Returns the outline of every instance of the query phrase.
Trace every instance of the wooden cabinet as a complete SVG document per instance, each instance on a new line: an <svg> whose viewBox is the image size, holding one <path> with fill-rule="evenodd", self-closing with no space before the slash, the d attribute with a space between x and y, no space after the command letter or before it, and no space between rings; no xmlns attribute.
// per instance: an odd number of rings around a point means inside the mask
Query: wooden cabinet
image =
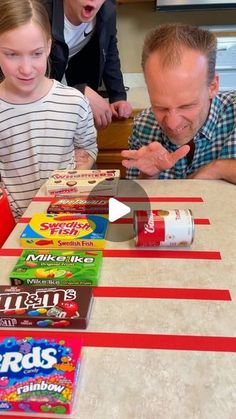
<svg viewBox="0 0 236 419"><path fill-rule="evenodd" d="M121 163L122 158L120 154L121 150L128 149L128 138L131 133L132 125L134 116L142 109L135 109L132 114L131 117L125 120L114 120L106 129L102 129L98 130L98 147L99 151L96 165L98 169L120 169L121 173L121 178L125 178L125 169Z"/></svg>

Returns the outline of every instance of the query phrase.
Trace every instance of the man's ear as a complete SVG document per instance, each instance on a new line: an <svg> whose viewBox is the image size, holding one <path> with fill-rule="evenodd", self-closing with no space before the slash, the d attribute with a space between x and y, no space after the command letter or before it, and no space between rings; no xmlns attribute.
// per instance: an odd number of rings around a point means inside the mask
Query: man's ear
<svg viewBox="0 0 236 419"><path fill-rule="evenodd" d="M219 90L219 75L217 74L216 73L213 79L210 84L209 89L209 98L211 99L215 96L216 96Z"/></svg>

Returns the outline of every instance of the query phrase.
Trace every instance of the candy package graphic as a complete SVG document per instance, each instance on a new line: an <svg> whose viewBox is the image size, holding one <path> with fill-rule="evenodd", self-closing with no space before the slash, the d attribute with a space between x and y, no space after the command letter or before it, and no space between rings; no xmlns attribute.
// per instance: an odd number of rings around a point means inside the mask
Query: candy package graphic
<svg viewBox="0 0 236 419"><path fill-rule="evenodd" d="M47 213L57 214L60 213L67 213L88 214L108 214L109 210L109 197L92 197L88 198L84 197L79 197L77 198L54 198L48 208Z"/></svg>
<svg viewBox="0 0 236 419"><path fill-rule="evenodd" d="M6 416L3 412L41 413L43 418L43 413L58 414L62 414L71 413L75 396L75 392L77 387L80 368L81 342L77 337L69 337L62 333L52 333L43 335L33 331L29 333L14 331L14 337L11 331L2 331L0 337L0 415Z"/></svg>
<svg viewBox="0 0 236 419"><path fill-rule="evenodd" d="M36 250L32 249L23 251L16 264L13 270L10 274L10 278L12 285L48 286L70 286L68 285L79 286L83 285L92 286L97 286L100 274L102 259L102 252L95 250L88 251L66 250L58 250L50 249L46 250L40 249Z"/></svg>
<svg viewBox="0 0 236 419"><path fill-rule="evenodd" d="M33 328L72 329L84 329L87 327L91 310L93 298L92 291L92 287L50 287L52 288L22 286L24 287L11 286L0 286L0 328L22 327Z"/></svg>
<svg viewBox="0 0 236 419"><path fill-rule="evenodd" d="M46 188L48 196L61 197L75 197L92 195L97 196L117 196L118 184L120 176L120 170L107 170L64 170L54 171L46 183Z"/></svg>
<svg viewBox="0 0 236 419"><path fill-rule="evenodd" d="M40 213L38 214L34 214L30 221L20 236L20 243L22 247L29 248L40 248L49 249L53 248L70 249L98 249L96 250L103 249L105 245L105 240L108 223L108 214L91 215L61 214L50 214Z"/></svg>

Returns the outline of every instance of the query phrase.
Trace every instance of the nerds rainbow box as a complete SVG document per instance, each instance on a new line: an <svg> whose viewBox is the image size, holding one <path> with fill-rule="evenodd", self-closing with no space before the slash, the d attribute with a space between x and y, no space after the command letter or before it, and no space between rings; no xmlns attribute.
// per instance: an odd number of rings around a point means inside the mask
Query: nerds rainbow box
<svg viewBox="0 0 236 419"><path fill-rule="evenodd" d="M52 333L40 333L32 331L13 331L0 331L0 417L4 416L4 412L23 412L29 414L35 413L66 414L71 413L78 380L80 365L81 341L73 334L69 335L62 332Z"/></svg>

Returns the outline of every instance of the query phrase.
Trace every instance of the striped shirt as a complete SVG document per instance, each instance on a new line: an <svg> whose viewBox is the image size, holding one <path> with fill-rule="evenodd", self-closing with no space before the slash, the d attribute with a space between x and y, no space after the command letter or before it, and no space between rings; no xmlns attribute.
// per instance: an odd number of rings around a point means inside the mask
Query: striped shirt
<svg viewBox="0 0 236 419"><path fill-rule="evenodd" d="M37 101L27 104L11 104L0 99L0 169L3 185L6 189L13 212L16 218L20 217L41 186L48 178L53 170L75 168L75 148L85 149L95 160L97 155L96 130L94 125L92 112L88 101L82 93L71 87L65 86L54 80L52 87L47 95Z"/></svg>
<svg viewBox="0 0 236 419"><path fill-rule="evenodd" d="M159 174L159 179L184 179L201 167L217 159L236 159L236 92L225 92L219 94L212 99L210 110L207 120L197 133L193 139L195 146L194 154L191 162L185 157L176 162L175 166L167 170L163 171ZM152 111L150 108L143 111L135 117L133 125L132 133L129 139L129 149L136 150L154 141L160 142L168 151L172 152L176 150L177 146L171 143L167 136L164 133L156 120ZM134 179L138 177L140 173L139 169L133 168L127 169L126 176L129 179Z"/></svg>

